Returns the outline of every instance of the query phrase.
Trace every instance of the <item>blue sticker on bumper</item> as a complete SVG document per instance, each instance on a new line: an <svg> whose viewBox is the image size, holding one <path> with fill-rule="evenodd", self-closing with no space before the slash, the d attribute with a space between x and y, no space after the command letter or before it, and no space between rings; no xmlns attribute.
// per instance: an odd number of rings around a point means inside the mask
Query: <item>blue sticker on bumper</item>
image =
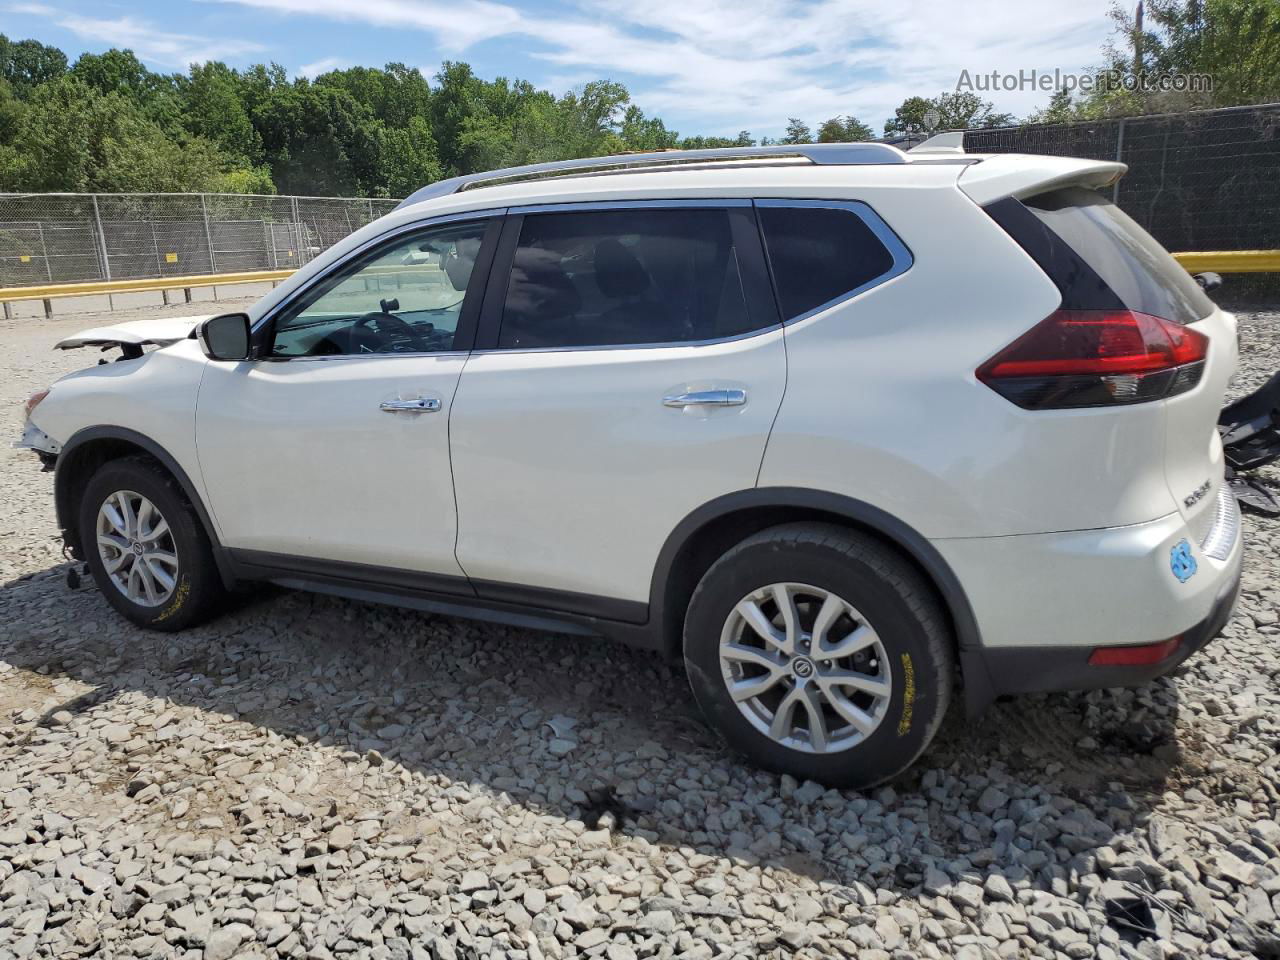
<svg viewBox="0 0 1280 960"><path fill-rule="evenodd" d="M1185 583L1197 572L1198 565L1188 541L1184 539L1172 547L1171 552L1170 563L1172 572L1179 581Z"/></svg>

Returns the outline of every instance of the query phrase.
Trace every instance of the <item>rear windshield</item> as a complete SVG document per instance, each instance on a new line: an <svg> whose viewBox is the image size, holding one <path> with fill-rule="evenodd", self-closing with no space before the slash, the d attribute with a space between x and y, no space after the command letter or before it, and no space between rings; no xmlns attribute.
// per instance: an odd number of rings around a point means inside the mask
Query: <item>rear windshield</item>
<svg viewBox="0 0 1280 960"><path fill-rule="evenodd" d="M1193 278L1148 233L1110 201L1095 191L1080 187L1067 187L1024 199L1022 203L1095 271L1127 308L1180 323L1189 323L1209 315L1215 307Z"/></svg>

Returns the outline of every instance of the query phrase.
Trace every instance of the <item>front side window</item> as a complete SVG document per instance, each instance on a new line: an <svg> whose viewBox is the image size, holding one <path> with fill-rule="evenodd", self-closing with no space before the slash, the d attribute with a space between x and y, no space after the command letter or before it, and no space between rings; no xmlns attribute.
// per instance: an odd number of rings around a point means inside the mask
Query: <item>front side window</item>
<svg viewBox="0 0 1280 960"><path fill-rule="evenodd" d="M498 337L499 348L524 349L675 343L721 339L756 329L749 314L728 210L708 208L627 208L623 209L525 215L514 254Z"/></svg>
<svg viewBox="0 0 1280 960"><path fill-rule="evenodd" d="M439 225L401 238L340 269L284 311L275 321L271 355L279 358L436 352L452 350L467 289L488 221L473 220Z"/></svg>
<svg viewBox="0 0 1280 960"><path fill-rule="evenodd" d="M792 320L848 296L885 277L910 259L903 248L897 260L885 240L898 247L902 244L884 230L884 240L861 215L846 206L822 206L809 203L778 205L760 203L759 215L783 317Z"/></svg>

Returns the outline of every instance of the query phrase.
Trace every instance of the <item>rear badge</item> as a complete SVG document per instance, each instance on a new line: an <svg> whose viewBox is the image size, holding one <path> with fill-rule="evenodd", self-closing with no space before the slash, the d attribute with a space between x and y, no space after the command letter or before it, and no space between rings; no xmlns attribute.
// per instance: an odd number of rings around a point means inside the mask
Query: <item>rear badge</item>
<svg viewBox="0 0 1280 960"><path fill-rule="evenodd" d="M1207 480L1201 485L1184 498L1184 506L1189 508L1199 501L1208 493L1211 488L1211 481Z"/></svg>
<svg viewBox="0 0 1280 960"><path fill-rule="evenodd" d="M1197 572L1198 567L1197 562L1192 553L1191 547L1188 540L1184 539L1172 547L1170 562L1172 572L1179 581L1185 583Z"/></svg>

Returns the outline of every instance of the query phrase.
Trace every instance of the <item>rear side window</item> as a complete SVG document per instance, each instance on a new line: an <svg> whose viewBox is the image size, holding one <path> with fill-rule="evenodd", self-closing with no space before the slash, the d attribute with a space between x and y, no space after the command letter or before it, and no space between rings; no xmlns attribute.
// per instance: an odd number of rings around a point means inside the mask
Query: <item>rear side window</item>
<svg viewBox="0 0 1280 960"><path fill-rule="evenodd" d="M1100 278L1125 308L1184 324L1203 318L1213 311L1214 305L1195 281L1149 234L1116 206L1096 191L1081 187L1071 187L1052 191L1024 200L1023 204Z"/></svg>
<svg viewBox="0 0 1280 960"><path fill-rule="evenodd" d="M524 349L653 344L712 340L734 336L777 322L772 309L751 311L744 288L728 210L711 208L622 208L606 210L525 215L514 254L498 337L498 348Z"/></svg>
<svg viewBox="0 0 1280 960"><path fill-rule="evenodd" d="M854 293L906 266L909 259L904 247L896 257L885 241L901 249L901 244L881 224L878 231L852 206L838 206L761 202L758 209L783 318L792 320Z"/></svg>

